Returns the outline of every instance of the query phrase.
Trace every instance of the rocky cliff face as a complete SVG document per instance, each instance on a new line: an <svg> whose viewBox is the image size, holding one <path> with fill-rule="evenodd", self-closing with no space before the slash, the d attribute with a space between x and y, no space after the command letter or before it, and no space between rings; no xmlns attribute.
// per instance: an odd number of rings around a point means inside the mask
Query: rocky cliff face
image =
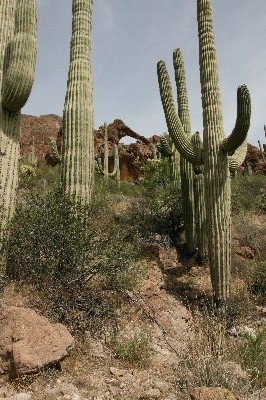
<svg viewBox="0 0 266 400"><path fill-rule="evenodd" d="M27 115L22 115L21 151L22 158L31 161L36 160L36 163L47 163L53 166L59 162L53 157L50 146L50 139L52 138L56 140L59 149L61 149L62 137L62 118L56 115L44 115L39 117ZM108 125L108 139L110 159L110 171L113 167L113 160L114 144L118 144L124 137L130 137L138 141L128 146L119 144L121 180L136 181L141 175L140 163L145 161L149 158L153 158L152 144L159 140L159 136L154 136L150 139L138 134L128 127L122 120L116 119L114 122ZM102 126L97 130L95 130L95 158L103 158L104 138L104 127Z"/></svg>
<svg viewBox="0 0 266 400"><path fill-rule="evenodd" d="M135 182L141 175L141 167L149 158L153 159L153 145L159 141L159 136L155 135L150 138L147 138L135 132L130 128L120 119L116 119L112 123L108 125L108 140L110 160L109 159L110 171L113 167L113 155L114 143L119 145L121 180L125 180ZM62 136L62 118L56 115L43 115L38 117L27 115L22 115L21 153L23 159L35 160L36 163L47 163L53 166L59 162L53 156L51 152L50 143L51 138L55 139L59 149L61 148ZM266 166L261 156L259 149L252 145L248 145L248 152L246 160L244 164L250 165L253 171L263 171L266 175ZM104 127L102 126L95 130L95 158L103 158L104 138ZM131 137L137 141L129 145L124 145L119 142L125 137Z"/></svg>
<svg viewBox="0 0 266 400"><path fill-rule="evenodd" d="M54 164L50 148L50 138L52 138L60 142L61 142L62 132L62 118L56 115L43 115L38 117L29 115L22 115L22 119L21 124L22 128L21 131L21 155L23 159L29 159L36 158L38 163L46 162L52 165L56 165Z"/></svg>

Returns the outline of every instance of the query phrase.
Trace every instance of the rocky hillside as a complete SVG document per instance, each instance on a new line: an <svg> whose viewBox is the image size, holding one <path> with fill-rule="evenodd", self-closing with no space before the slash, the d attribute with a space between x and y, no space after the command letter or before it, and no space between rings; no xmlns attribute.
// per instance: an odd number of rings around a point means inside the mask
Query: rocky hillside
<svg viewBox="0 0 266 400"><path fill-rule="evenodd" d="M153 144L157 143L159 139L159 135L154 135L149 139L135 132L120 119L115 119L108 127L109 152L110 156L109 165L111 171L113 168L113 153L114 145L119 143L120 164L121 180L134 181L138 180L141 175L141 167L146 160L153 157ZM24 159L28 158L35 159L37 163L46 163L53 166L59 162L53 156L51 152L50 143L51 138L55 139L59 149L61 148L62 136L62 118L56 115L43 115L38 117L27 115L22 115L21 155ZM248 144L248 154L244 164L251 166L253 171L263 170L266 174L266 166L257 147ZM102 126L95 130L95 158L103 158L104 138L104 127ZM137 141L129 145L122 144L121 141L125 137L129 137Z"/></svg>

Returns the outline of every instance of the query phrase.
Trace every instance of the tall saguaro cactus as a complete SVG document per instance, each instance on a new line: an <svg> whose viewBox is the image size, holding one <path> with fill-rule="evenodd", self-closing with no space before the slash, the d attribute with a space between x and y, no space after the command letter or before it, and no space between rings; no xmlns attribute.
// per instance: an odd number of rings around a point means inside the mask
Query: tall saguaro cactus
<svg viewBox="0 0 266 400"><path fill-rule="evenodd" d="M0 203L0 238L3 238L7 225L14 213L15 202L18 179L18 165L20 150L20 110L25 104L29 96L33 84L36 59L36 32L37 24L35 0L4 0L0 2L0 84L1 88L0 95Z"/></svg>
<svg viewBox="0 0 266 400"><path fill-rule="evenodd" d="M61 174L62 188L65 193L72 196L75 202L85 205L90 203L94 181L94 148L93 125L93 98L92 79L91 56L91 37L93 0L73 0L72 10L73 14L72 19L72 32L70 56L70 63L63 118L63 140Z"/></svg>
<svg viewBox="0 0 266 400"><path fill-rule="evenodd" d="M229 158L245 140L249 128L251 111L250 102L250 96L247 88L244 84L237 89L237 117L235 127L227 139L224 135L221 100L219 86L218 65L214 40L212 7L211 0L197 0L200 75L203 113L203 149L193 147L184 130L182 123L175 110L170 81L164 61L159 62L157 68L161 97L169 132L177 148L186 159L194 164L204 164L205 203L206 209L206 227L209 238L208 245L208 253L214 297L218 300L226 300L229 295L229 283L231 259L231 198L230 187Z"/></svg>

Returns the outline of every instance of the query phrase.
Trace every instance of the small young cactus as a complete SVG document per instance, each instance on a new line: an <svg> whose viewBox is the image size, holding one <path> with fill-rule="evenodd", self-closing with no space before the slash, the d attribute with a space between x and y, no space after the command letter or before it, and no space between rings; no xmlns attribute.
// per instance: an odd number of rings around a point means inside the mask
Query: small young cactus
<svg viewBox="0 0 266 400"><path fill-rule="evenodd" d="M112 172L109 172L109 161L108 140L108 128L106 122L104 125L104 159L103 166L102 168L101 160L102 159L98 158L96 166L97 171L104 176L105 179L108 179L110 177L114 177L117 183L118 187L120 187L120 173L119 154L118 145L115 144L114 149L114 168Z"/></svg>
<svg viewBox="0 0 266 400"><path fill-rule="evenodd" d="M261 152L262 157L263 157L264 162L266 165L266 144L261 145L261 143L262 142L258 141L259 148ZM266 139L266 127L264 124L264 129L265 137Z"/></svg>
<svg viewBox="0 0 266 400"><path fill-rule="evenodd" d="M20 110L25 104L29 96L33 84L36 59L36 28L37 24L35 0L4 0L0 2L0 85L2 89L0 92L0 99L1 103L0 112L0 169L1 173L0 180L0 242L3 237L8 224L13 215L15 206L16 192L18 181L18 166L20 151Z"/></svg>
<svg viewBox="0 0 266 400"><path fill-rule="evenodd" d="M197 0L200 75L203 113L203 149L194 148L185 131L180 115L176 114L169 76L164 62L160 61L157 66L160 93L169 133L181 155L193 164L204 164L205 201L206 211L206 226L208 238L208 253L214 297L218 302L227 300L229 296L229 289L231 258L231 194L230 189L229 158L245 140L250 124L251 109L249 92L245 85L239 87L237 93L237 117L235 126L230 136L225 138L223 125L221 100L219 86L218 65L214 40L213 23L211 0ZM174 52L181 54L180 49Z"/></svg>
<svg viewBox="0 0 266 400"><path fill-rule="evenodd" d="M65 101L63 117L63 140L62 153L61 174L62 190L68 195L72 196L75 202L84 205L90 204L94 182L94 169L95 165L94 156L93 111L93 95L92 82L91 59L91 36L92 14L93 0L73 0L72 11L72 32L70 56L70 64L68 78L67 91Z"/></svg>

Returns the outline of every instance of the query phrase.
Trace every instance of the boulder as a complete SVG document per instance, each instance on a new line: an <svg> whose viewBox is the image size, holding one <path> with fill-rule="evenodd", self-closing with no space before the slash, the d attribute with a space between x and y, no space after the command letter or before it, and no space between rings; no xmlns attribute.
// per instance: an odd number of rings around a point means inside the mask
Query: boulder
<svg viewBox="0 0 266 400"><path fill-rule="evenodd" d="M27 374L35 373L44 368L52 366L58 366L61 361L68 355L70 350L74 347L74 340L68 331L66 327L58 323L53 324L46 318L37 314L34 310L22 307L6 306L0 307L0 369L1 373L8 373L11 379Z"/></svg>

